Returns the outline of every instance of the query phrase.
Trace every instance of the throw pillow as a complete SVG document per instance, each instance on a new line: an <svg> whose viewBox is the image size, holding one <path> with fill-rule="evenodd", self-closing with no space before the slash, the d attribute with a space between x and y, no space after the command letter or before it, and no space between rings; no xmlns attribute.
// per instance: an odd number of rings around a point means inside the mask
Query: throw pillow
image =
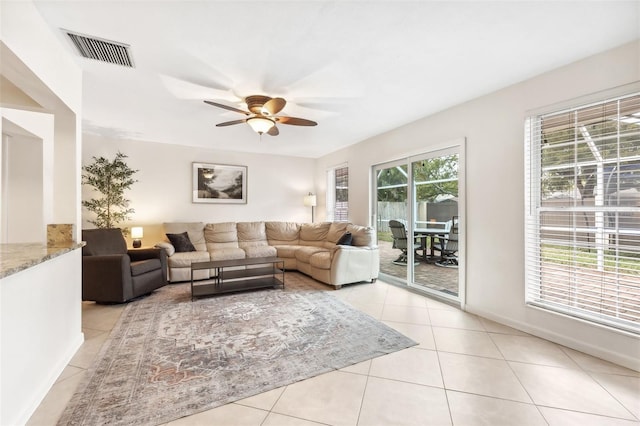
<svg viewBox="0 0 640 426"><path fill-rule="evenodd" d="M336 244L339 245L352 245L352 235L351 233L347 231L338 241Z"/></svg>
<svg viewBox="0 0 640 426"><path fill-rule="evenodd" d="M184 232L180 234L165 234L175 248L176 252L189 252L196 251L195 247L194 247L189 238L187 232Z"/></svg>

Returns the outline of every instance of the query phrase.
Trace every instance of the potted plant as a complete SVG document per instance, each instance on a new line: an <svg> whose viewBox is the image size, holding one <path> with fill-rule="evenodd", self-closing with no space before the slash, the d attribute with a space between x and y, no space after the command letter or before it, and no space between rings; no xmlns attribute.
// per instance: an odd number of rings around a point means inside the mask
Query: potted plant
<svg viewBox="0 0 640 426"><path fill-rule="evenodd" d="M83 167L82 184L91 186L101 196L82 201L82 205L90 212L95 214L95 219L87 221L99 228L115 228L119 223L129 220L131 214L136 211L129 206L130 200L125 197L124 193L137 181L132 177L139 171L130 168L124 160L127 156L118 151L113 161L103 157L92 157L94 161L90 164ZM123 232L128 235L128 229L124 228Z"/></svg>

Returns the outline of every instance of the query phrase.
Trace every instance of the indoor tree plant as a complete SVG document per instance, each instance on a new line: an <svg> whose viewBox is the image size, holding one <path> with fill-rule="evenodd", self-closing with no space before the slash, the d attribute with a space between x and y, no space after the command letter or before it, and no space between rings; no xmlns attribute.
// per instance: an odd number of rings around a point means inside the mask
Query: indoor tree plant
<svg viewBox="0 0 640 426"><path fill-rule="evenodd" d="M115 228L120 223L130 219L130 215L136 211L129 206L130 201L123 194L137 181L132 177L139 171L130 168L124 160L127 156L118 151L113 161L103 157L93 157L93 162L83 167L82 184L92 186L96 192L100 193L100 197L85 200L81 203L88 211L95 214L95 219L87 221L99 228ZM129 233L125 227L124 234Z"/></svg>

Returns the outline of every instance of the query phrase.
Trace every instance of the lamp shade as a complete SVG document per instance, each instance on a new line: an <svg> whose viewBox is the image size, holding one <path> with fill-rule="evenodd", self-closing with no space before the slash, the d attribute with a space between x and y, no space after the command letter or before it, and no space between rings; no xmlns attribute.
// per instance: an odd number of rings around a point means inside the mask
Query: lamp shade
<svg viewBox="0 0 640 426"><path fill-rule="evenodd" d="M246 121L252 128L256 133L262 134L267 132L275 125L274 121L268 118L264 117L256 116L257 117L252 117L246 120Z"/></svg>
<svg viewBox="0 0 640 426"><path fill-rule="evenodd" d="M310 193L304 197L304 205L308 207L312 207L316 206L316 195Z"/></svg>
<svg viewBox="0 0 640 426"><path fill-rule="evenodd" d="M131 230L131 238L134 239L138 239L143 238L143 227L132 227Z"/></svg>

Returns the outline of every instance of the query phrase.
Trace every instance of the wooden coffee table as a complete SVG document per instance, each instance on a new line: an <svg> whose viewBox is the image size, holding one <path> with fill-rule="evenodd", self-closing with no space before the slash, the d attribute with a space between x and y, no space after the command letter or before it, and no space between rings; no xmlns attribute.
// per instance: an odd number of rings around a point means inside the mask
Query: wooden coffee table
<svg viewBox="0 0 640 426"><path fill-rule="evenodd" d="M263 257L259 258L251 258L201 262L195 262L191 264L191 288L192 300L198 297L208 296L217 294L272 287L280 287L284 289L285 274L284 259L276 257ZM194 270L214 269L216 276L212 279L193 282ZM242 269L227 269L233 267L245 267Z"/></svg>

